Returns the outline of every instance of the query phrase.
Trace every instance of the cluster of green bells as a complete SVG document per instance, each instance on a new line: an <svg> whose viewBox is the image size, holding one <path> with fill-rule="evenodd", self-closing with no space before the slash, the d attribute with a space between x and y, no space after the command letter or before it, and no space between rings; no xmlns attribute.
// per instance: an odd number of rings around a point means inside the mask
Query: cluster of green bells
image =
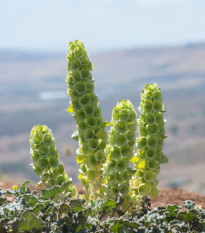
<svg viewBox="0 0 205 233"><path fill-rule="evenodd" d="M137 203L142 196L150 196L154 199L158 193L157 185L158 183L157 176L160 170L160 165L168 161L166 156L162 152L165 137L165 131L164 127L165 121L163 116L164 110L161 91L156 84L151 84L147 85L141 94L141 101L139 109L140 116L137 120L137 115L132 104L129 100L124 100L118 103L113 110L111 123L105 122L102 117L102 112L99 106L97 95L94 92L94 80L91 73L93 66L89 59L87 51L81 41L77 40L69 44L69 49L67 58L68 70L67 82L68 86L68 95L70 99L70 105L67 112L72 113L77 125L77 130L72 136L72 138L79 141L79 149L76 151L80 174L78 179L81 179L83 186L91 199L112 199L123 198L128 202ZM61 184L65 181L70 180L59 161L59 156L57 152L51 130L46 126L33 126L30 136L31 154L33 162L33 168L37 175L41 176L41 181L51 186L57 184ZM139 128L139 136L136 143L136 133L137 123ZM105 128L110 125L109 137ZM130 165L131 161L133 165L131 169ZM137 153L134 152L137 147Z"/></svg>

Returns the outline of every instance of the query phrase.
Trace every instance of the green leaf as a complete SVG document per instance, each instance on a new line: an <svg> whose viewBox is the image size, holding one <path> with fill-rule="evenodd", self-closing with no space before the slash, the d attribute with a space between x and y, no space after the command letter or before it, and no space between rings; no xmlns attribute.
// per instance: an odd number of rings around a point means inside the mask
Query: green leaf
<svg viewBox="0 0 205 233"><path fill-rule="evenodd" d="M26 185L30 183L30 182L31 181L27 180L19 187L21 188L19 188L21 192L25 192L26 189ZM28 186L27 188L30 190L30 188Z"/></svg>
<svg viewBox="0 0 205 233"><path fill-rule="evenodd" d="M122 219L121 221L120 219L120 223L122 223L122 224L132 228L135 229L137 229L139 227L139 223L135 222L136 221L131 221Z"/></svg>
<svg viewBox="0 0 205 233"><path fill-rule="evenodd" d="M123 224L120 224L119 221L115 222L114 226L113 223L110 229L111 232L118 233L120 228L123 228Z"/></svg>
<svg viewBox="0 0 205 233"><path fill-rule="evenodd" d="M174 217L176 216L178 211L180 210L178 209L181 209L178 205L174 204L172 205L168 205L167 209L168 213L166 213L166 216L169 217L171 216Z"/></svg>
<svg viewBox="0 0 205 233"><path fill-rule="evenodd" d="M61 193L66 190L70 186L72 182L70 181L66 182L63 183L63 184L59 186L60 185L56 185L49 189L41 189L42 195L47 199L52 199L57 195L60 193Z"/></svg>
<svg viewBox="0 0 205 233"><path fill-rule="evenodd" d="M27 203L31 205L32 206L33 206L38 202L38 198L35 196L30 196L28 200L27 199ZM27 197L27 196L26 195L26 197Z"/></svg>
<svg viewBox="0 0 205 233"><path fill-rule="evenodd" d="M180 211L177 216L178 218L184 220L184 221L188 221L188 213L185 211Z"/></svg>
<svg viewBox="0 0 205 233"><path fill-rule="evenodd" d="M106 210L110 210L116 207L116 202L114 200L111 200L107 201L101 205L102 208L106 208Z"/></svg>
<svg viewBox="0 0 205 233"><path fill-rule="evenodd" d="M49 215L52 211L53 213L53 207L51 206L46 210L45 215Z"/></svg>
<svg viewBox="0 0 205 233"><path fill-rule="evenodd" d="M45 209L45 207L42 203L38 203L34 206L33 211L33 213L37 214L39 212L44 209Z"/></svg>
<svg viewBox="0 0 205 233"><path fill-rule="evenodd" d="M191 210L187 213L185 214L187 215L183 214L183 219L188 222L189 222L196 218L197 216L198 215L199 215L198 211L194 209ZM181 216L179 213L178 217L182 217L182 213Z"/></svg>
<svg viewBox="0 0 205 233"><path fill-rule="evenodd" d="M76 230L76 232L78 232L83 228L81 227L83 226L79 225Z"/></svg>
<svg viewBox="0 0 205 233"><path fill-rule="evenodd" d="M33 213L32 213L27 210L25 210L22 214L20 218L19 228L19 232L26 231L32 232L34 228L36 230L41 230L44 225L43 221L39 218Z"/></svg>
<svg viewBox="0 0 205 233"><path fill-rule="evenodd" d="M70 203L71 208L75 209L73 208L81 206L85 203L85 200L83 199L72 199L71 198Z"/></svg>
<svg viewBox="0 0 205 233"><path fill-rule="evenodd" d="M0 206L7 203L7 199L5 198L0 198Z"/></svg>
<svg viewBox="0 0 205 233"><path fill-rule="evenodd" d="M80 211L84 209L84 207L80 206L76 206L78 207L74 207L73 211L76 212Z"/></svg>

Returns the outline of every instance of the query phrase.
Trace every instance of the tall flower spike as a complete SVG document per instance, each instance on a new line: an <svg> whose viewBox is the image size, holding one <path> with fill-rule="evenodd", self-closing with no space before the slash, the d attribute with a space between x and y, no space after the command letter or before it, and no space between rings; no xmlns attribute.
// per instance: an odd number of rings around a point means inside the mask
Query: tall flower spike
<svg viewBox="0 0 205 233"><path fill-rule="evenodd" d="M77 130L78 132L73 135L79 140L79 148L77 151L77 159L80 169L80 178L86 191L91 194L91 198L96 198L102 195L102 166L106 160L104 150L107 143L107 133L105 129L105 123L101 115L102 114L101 110L98 106L98 99L94 92L94 80L92 77L91 71L93 66L88 57L88 53L81 41L77 40L69 44L67 59L68 63L68 74L67 78L68 90L68 94L70 98L70 106L68 110L71 114L73 111L73 116L77 124Z"/></svg>
<svg viewBox="0 0 205 233"><path fill-rule="evenodd" d="M105 191L106 197L114 200L118 197L127 197L129 190L129 181L132 177L132 169L129 168L129 163L134 154L135 134L136 129L137 125L136 117L136 113L130 101L124 100L117 104L117 105L113 110L112 116L111 127L109 137L109 143L106 148L107 154L107 158L105 166L104 164L105 186Z"/></svg>
<svg viewBox="0 0 205 233"><path fill-rule="evenodd" d="M35 172L41 179L40 183L42 183L48 188L53 186L54 185L60 185L64 182L69 182L68 186L67 191L72 193L74 197L75 196L77 195L77 191L75 187L72 186L72 182L71 180L64 171L64 168L62 164L59 164L59 156L55 145L55 141L53 137L52 132L46 125L37 125L32 128L30 135L29 142L30 140L30 150L31 156L33 163L33 168Z"/></svg>
<svg viewBox="0 0 205 233"><path fill-rule="evenodd" d="M136 169L136 173L133 180L131 184L132 189L136 195L151 196L152 198L156 198L158 193L157 185L158 183L157 176L160 170L160 165L168 161L166 156L162 152L165 137L165 128L164 130L165 121L163 117L164 107L162 101L162 97L160 88L158 88L156 84L150 84L145 87L141 94L141 103L139 108L140 114L140 119L138 120L139 128L139 137L137 140L137 156L133 158L134 168ZM138 180L138 183L133 181Z"/></svg>

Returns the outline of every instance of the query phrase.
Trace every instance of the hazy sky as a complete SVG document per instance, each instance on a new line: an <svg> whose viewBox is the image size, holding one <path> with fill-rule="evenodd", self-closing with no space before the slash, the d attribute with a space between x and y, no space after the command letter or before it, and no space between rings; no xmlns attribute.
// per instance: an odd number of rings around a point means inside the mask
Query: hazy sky
<svg viewBox="0 0 205 233"><path fill-rule="evenodd" d="M152 46L171 45L189 43L201 42L205 41L205 0L57 0L0 0L0 48L13 49L56 51L64 52L67 48L68 42L77 39L82 40L90 52L95 52L112 49Z"/></svg>

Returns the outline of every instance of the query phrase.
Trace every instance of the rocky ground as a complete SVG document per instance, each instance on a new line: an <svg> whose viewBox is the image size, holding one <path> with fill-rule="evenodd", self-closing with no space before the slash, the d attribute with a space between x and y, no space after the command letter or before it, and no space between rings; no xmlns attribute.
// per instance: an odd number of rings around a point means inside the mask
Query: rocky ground
<svg viewBox="0 0 205 233"><path fill-rule="evenodd" d="M151 200L151 207L164 206L164 207L168 205L169 204L174 204L183 205L183 201L186 200L191 200L195 202L196 204L202 206L205 210L205 196L197 194L197 193L186 190L179 189L173 188L160 188L160 191L158 196L156 200ZM13 185L17 185L11 182L0 182L0 188L3 189L12 189ZM84 192L81 185L78 185L77 188L80 194ZM39 188L35 185L31 185L31 189L37 189Z"/></svg>

